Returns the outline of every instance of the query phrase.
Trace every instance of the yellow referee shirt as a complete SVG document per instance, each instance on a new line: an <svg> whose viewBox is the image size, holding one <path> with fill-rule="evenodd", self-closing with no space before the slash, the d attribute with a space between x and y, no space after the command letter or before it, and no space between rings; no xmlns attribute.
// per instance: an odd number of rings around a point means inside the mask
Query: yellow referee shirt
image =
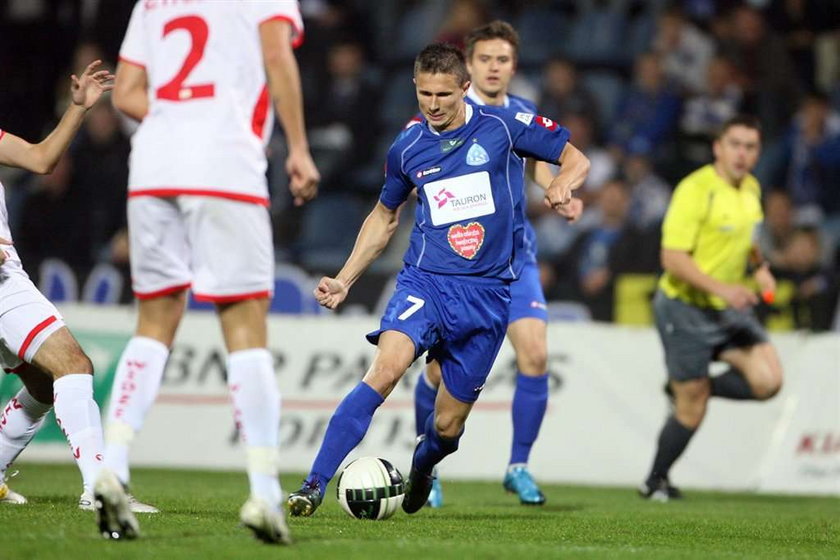
<svg viewBox="0 0 840 560"><path fill-rule="evenodd" d="M753 242L755 229L763 219L760 198L760 186L755 177L750 174L742 180L739 188L734 187L719 175L711 164L699 169L682 180L675 190L663 223L662 248L689 252L698 267L706 274L724 283L739 283L744 281L750 252ZM727 304L720 298L699 290L665 272L659 281L659 288L669 297L702 307L725 308Z"/></svg>

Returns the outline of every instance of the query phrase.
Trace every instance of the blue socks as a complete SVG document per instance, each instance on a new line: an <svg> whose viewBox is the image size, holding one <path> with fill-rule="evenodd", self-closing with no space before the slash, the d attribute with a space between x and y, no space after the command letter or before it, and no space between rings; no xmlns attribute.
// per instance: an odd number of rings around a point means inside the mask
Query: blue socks
<svg viewBox="0 0 840 560"><path fill-rule="evenodd" d="M431 474L433 468L444 458L458 449L460 438L464 431L456 438L444 438L437 434L434 425L434 418L432 414L428 416L425 426L425 439L415 450L412 462L412 466L417 470L426 474Z"/></svg>
<svg viewBox="0 0 840 560"><path fill-rule="evenodd" d="M512 404L513 437L510 464L527 464L532 447L538 435L546 410L548 398L548 373L534 378L518 372L516 380L516 387Z"/></svg>
<svg viewBox="0 0 840 560"><path fill-rule="evenodd" d="M415 423L416 435L419 436L425 433L426 423L427 419L433 415L437 393L437 389L430 386L424 370L418 377L416 383L414 396L415 414Z"/></svg>
<svg viewBox="0 0 840 560"><path fill-rule="evenodd" d="M360 382L342 401L331 418L325 435L307 481L316 481L320 484L321 492L325 490L329 482L346 456L361 442L368 429L375 411L384 401L383 397L364 382Z"/></svg>

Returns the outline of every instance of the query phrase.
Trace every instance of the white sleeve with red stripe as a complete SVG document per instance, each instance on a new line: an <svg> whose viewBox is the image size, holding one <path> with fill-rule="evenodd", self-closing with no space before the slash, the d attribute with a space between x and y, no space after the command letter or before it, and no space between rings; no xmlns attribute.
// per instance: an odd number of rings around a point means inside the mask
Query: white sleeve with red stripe
<svg viewBox="0 0 840 560"><path fill-rule="evenodd" d="M288 21L292 27L292 44L295 49L303 43L304 33L303 21L297 0L282 0L264 1L256 0L248 3L249 9L253 18L257 25L276 19Z"/></svg>
<svg viewBox="0 0 840 560"><path fill-rule="evenodd" d="M127 62L138 66L145 67L148 59L143 30L144 24L144 9L142 0L138 0L133 10L125 36L120 50L119 57L121 61Z"/></svg>

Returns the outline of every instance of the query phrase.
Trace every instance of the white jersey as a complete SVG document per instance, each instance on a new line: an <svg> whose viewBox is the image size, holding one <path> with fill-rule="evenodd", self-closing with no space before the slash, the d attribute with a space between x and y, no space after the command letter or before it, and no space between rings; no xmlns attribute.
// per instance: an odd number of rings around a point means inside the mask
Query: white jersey
<svg viewBox="0 0 840 560"><path fill-rule="evenodd" d="M13 241L10 229L7 209L5 201L6 200L5 189L1 181L0 183L0 237L11 243ZM6 255L5 266L23 271L22 266L19 256L13 246L7 245L0 245L0 250L5 251ZM0 128L0 142L6 133Z"/></svg>
<svg viewBox="0 0 840 560"><path fill-rule="evenodd" d="M148 79L149 111L132 139L129 180L129 196L147 195L172 196L183 194L210 195L268 205L265 147L273 116L265 75L258 28L261 23L275 19L288 20L293 28L293 46L298 46L303 40L303 26L297 0L137 0L120 52L120 61L145 68Z"/></svg>

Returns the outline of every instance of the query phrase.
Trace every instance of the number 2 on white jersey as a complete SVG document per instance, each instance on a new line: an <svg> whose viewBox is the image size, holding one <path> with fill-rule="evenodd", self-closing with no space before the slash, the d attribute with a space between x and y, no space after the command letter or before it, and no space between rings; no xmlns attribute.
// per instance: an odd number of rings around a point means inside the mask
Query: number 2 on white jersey
<svg viewBox="0 0 840 560"><path fill-rule="evenodd" d="M424 306L425 302L423 299L410 295L406 298L408 302L413 304L401 314L398 316L398 320L405 320L415 313Z"/></svg>
<svg viewBox="0 0 840 560"><path fill-rule="evenodd" d="M190 85L184 84L192 70L196 67L203 57L209 34L209 29L206 21L199 16L191 15L176 18L166 23L163 30L164 38L172 32L182 29L190 33L190 49L178 73L168 82L156 90L157 99L180 102L201 98L213 97L215 93L215 87L213 83Z"/></svg>

